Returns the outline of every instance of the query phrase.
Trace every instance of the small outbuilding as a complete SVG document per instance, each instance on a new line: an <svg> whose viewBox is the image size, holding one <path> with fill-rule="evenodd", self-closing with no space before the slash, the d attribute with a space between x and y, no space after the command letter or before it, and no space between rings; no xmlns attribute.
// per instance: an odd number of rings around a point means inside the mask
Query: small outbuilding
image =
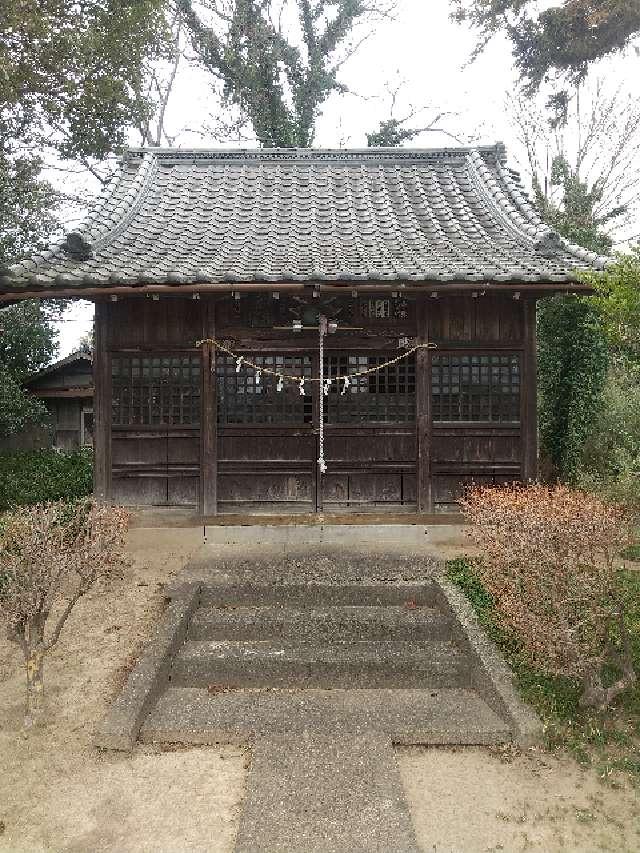
<svg viewBox="0 0 640 853"><path fill-rule="evenodd" d="M68 451L93 444L93 389L92 354L87 350L79 350L48 366L29 379L25 384L26 391L44 401L50 414L48 429L50 436L50 444L57 449Z"/></svg>
<svg viewBox="0 0 640 853"><path fill-rule="evenodd" d="M190 507L205 516L226 512L438 511L452 507L467 483L503 483L537 476L535 300L554 293L581 290L579 270L603 267L605 260L563 240L541 222L499 145L469 149L263 150L126 150L120 169L84 225L49 252L0 271L0 299L75 297L95 300L95 488L98 498L131 505Z"/></svg>

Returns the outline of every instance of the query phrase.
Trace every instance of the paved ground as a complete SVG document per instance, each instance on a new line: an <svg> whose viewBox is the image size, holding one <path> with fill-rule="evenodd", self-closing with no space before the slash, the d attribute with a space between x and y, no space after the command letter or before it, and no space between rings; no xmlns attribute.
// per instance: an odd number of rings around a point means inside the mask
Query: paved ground
<svg viewBox="0 0 640 853"><path fill-rule="evenodd" d="M438 580L442 563L424 553L406 554L406 548L424 543L423 535L410 537L401 527L398 538L386 537L374 548L357 536L338 544L348 530L343 527L331 546L301 547L290 528L256 529L262 552L251 559L222 557L214 544L208 543L174 583L176 605L184 615L181 644L173 652L167 685L140 732L145 743L166 741L184 743L251 742L253 758L237 844L237 853L349 853L355 851L415 853L419 850L391 743L487 744L510 741L520 729L488 678L485 658L477 657ZM133 673L131 684L140 684L143 667ZM126 716L128 701L123 697L121 708Z"/></svg>
<svg viewBox="0 0 640 853"><path fill-rule="evenodd" d="M78 606L45 670L50 719L44 731L24 735L21 729L24 682L20 653L14 645L0 641L0 845L1 853L187 853L233 853L251 753L234 746L190 747L167 752L141 744L130 757L101 755L91 746L91 733L147 639L161 611L164 586L202 544L202 530L134 530L129 538L133 567L107 590L97 590ZM581 768L569 757L556 757L537 749L514 755L484 748L400 747L395 752L419 850L429 853L485 853L498 850L543 853L595 853L602 850L630 853L640 850L640 800L621 773L603 781L593 768ZM454 555L464 549L464 542L437 547L439 552ZM220 557L232 550L220 547Z"/></svg>
<svg viewBox="0 0 640 853"><path fill-rule="evenodd" d="M236 853L383 853L420 853L391 743L385 738L373 733L344 737L334 734L293 736L262 737L255 743L245 802L236 847Z"/></svg>

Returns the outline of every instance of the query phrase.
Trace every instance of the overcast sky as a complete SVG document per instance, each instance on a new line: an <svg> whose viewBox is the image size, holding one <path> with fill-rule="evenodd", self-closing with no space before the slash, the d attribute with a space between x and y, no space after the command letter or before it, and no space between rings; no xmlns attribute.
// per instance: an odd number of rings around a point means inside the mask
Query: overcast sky
<svg viewBox="0 0 640 853"><path fill-rule="evenodd" d="M509 41L498 36L472 65L467 64L475 42L473 33L449 20L449 0L400 0L395 19L384 21L343 68L342 79L355 94L333 96L325 105L318 123L315 146L320 147L362 147L366 145L366 132L375 129L381 119L389 116L391 101L388 91L403 81L394 116L401 119L413 109L422 110L415 118L415 126L427 126L440 112L452 113L440 123L448 131L465 140L472 138L484 143L504 141L509 148L511 165L524 169L522 152L518 151L504 105L507 92L516 90L516 82ZM215 105L210 93L206 75L202 72L186 70L179 74L169 109L168 129L177 136L176 144L186 147L220 147L218 143L187 130L200 128ZM60 356L66 355L76 347L80 337L91 328L92 305L77 302L67 313L60 327ZM638 77L638 56L631 51L629 56L602 63L596 73L630 83ZM455 144L449 137L439 133L426 133L411 144L420 148Z"/></svg>

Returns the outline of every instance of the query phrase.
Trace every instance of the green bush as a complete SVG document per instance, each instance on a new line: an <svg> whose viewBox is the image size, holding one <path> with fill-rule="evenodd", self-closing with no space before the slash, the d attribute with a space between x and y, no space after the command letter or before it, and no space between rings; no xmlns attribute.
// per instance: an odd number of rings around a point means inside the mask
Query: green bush
<svg viewBox="0 0 640 853"><path fill-rule="evenodd" d="M640 366L627 359L617 359L609 372L603 398L603 404L592 432L584 446L577 479L579 486L587 490L597 492L614 501L622 503L640 512Z"/></svg>
<svg viewBox="0 0 640 853"><path fill-rule="evenodd" d="M543 458L549 468L549 478L571 483L575 481L585 440L593 432L596 419L601 411L603 390L605 384L609 357L606 338L598 308L587 299L573 296L558 295L541 301L538 307L538 372L540 445Z"/></svg>
<svg viewBox="0 0 640 853"><path fill-rule="evenodd" d="M18 507L59 500L73 501L91 494L92 488L93 454L90 449L83 449L78 451L67 453L50 450L43 450L31 452L0 453L0 513Z"/></svg>

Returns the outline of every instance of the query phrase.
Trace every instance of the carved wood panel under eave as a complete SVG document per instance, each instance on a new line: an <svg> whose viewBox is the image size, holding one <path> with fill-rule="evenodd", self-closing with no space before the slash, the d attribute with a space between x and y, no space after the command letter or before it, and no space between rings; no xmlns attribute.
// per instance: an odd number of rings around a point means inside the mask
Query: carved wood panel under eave
<svg viewBox="0 0 640 853"><path fill-rule="evenodd" d="M426 308L429 340L436 341L458 342L468 344L483 344L487 343L510 345L522 342L524 335L524 321L523 302L504 295L487 293L474 298L468 294L450 295L443 295L436 298L428 298Z"/></svg>
<svg viewBox="0 0 640 853"><path fill-rule="evenodd" d="M154 300L146 297L137 297L106 303L108 314L108 332L107 345L109 349L194 349L197 341L208 336L206 328L207 312L205 308L207 298L197 300L177 297Z"/></svg>

